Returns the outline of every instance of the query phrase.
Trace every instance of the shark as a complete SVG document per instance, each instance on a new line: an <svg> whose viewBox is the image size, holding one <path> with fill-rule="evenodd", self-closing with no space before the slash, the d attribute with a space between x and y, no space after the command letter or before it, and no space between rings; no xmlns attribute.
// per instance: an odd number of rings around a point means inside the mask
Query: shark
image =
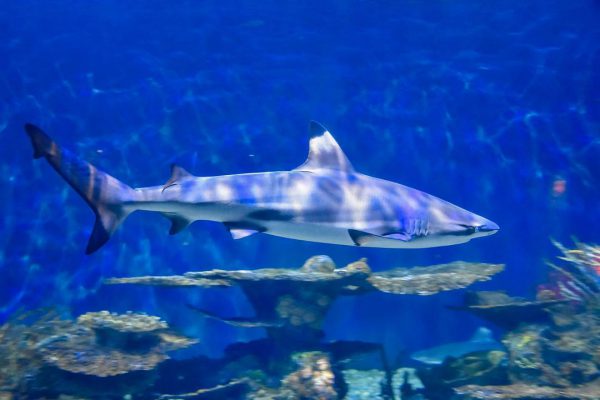
<svg viewBox="0 0 600 400"><path fill-rule="evenodd" d="M265 319L261 319L257 317L223 317L217 314L202 308L187 303L188 308L193 310L207 318L219 321L232 326L243 328L280 328L285 325L285 321L282 319L273 320Z"/></svg>
<svg viewBox="0 0 600 400"><path fill-rule="evenodd" d="M104 245L127 216L136 211L159 212L171 221L170 234L177 234L196 220L218 221L228 229L234 239L242 239L258 234L265 234L299 240L351 246L382 248L425 248L458 244L496 233L500 228L494 222L422 191L357 172L331 133L320 123L311 120L309 126L309 151L305 162L291 170L212 176L195 176L176 164L171 165L171 175L165 184L149 187L133 188L62 148L39 127L28 123L24 128L32 143L35 158L44 158L86 202L94 212L96 219L86 249L86 254L91 254Z"/></svg>
<svg viewBox="0 0 600 400"><path fill-rule="evenodd" d="M503 346L493 338L491 330L484 327L479 327L468 341L449 343L427 349L421 350L411 354L411 358L422 363L432 365L438 365L443 363L446 358L451 357L457 358L467 354L481 351L504 350Z"/></svg>

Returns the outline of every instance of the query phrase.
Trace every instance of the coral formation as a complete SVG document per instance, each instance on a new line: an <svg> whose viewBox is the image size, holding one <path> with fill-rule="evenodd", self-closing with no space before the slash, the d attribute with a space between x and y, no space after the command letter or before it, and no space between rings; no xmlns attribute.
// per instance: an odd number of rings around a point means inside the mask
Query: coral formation
<svg viewBox="0 0 600 400"><path fill-rule="evenodd" d="M290 400L306 400L310 399L321 400L333 400L344 397L342 392L338 394L339 388L336 388L336 381L329 357L326 353L318 352L307 352L293 355L293 360L298 366L297 371L293 372L284 378L282 382L282 391L292 393Z"/></svg>
<svg viewBox="0 0 600 400"><path fill-rule="evenodd" d="M460 261L450 263L424 267L399 268L371 275L368 279L369 283L382 292L398 294L408 294L429 295L445 291L463 288L475 282L487 280L491 276L501 272L504 265L498 264L471 263Z"/></svg>
<svg viewBox="0 0 600 400"><path fill-rule="evenodd" d="M145 314L137 314L130 312L122 314L111 313L107 311L102 311L98 312L89 312L78 317L76 322L83 326L96 330L106 329L126 333L135 333L150 332L160 330L167 329L168 325L158 317Z"/></svg>
<svg viewBox="0 0 600 400"><path fill-rule="evenodd" d="M576 242L576 249L569 249L555 242L562 254L559 258L566 262L559 265L548 263L554 272L549 275L549 282L539 286L535 300L511 297L503 292L477 292L467 294L464 305L452 308L471 312L505 329L502 342L507 352L470 353L457 359L447 358L440 367L420 368L418 372L426 388L421 392L430 400L452 398L457 393L473 399L600 399L600 278L600 247Z"/></svg>
<svg viewBox="0 0 600 400"><path fill-rule="evenodd" d="M314 256L297 269L217 270L190 272L182 276L165 276L109 279L108 284L141 284L174 287L222 287L239 286L255 309L256 316L224 318L197 307L189 307L204 315L241 327L261 327L267 330L268 337L257 341L230 345L221 360L199 358L195 368L204 372L212 371L208 376L186 375L186 387L191 391L180 394L164 394L161 398L218 398L222 397L258 399L340 399L348 390L342 372L337 370L340 361L349 359L358 353L379 353L383 372L377 389L382 398L393 398L393 374L381 345L361 342L341 342L322 343L322 325L327 312L338 296L359 295L375 291L397 294L415 294L426 295L466 286L474 282L485 280L502 269L503 265L459 262L434 266L373 273L364 258L339 269L327 256ZM28 390L43 394L83 394L113 396L135 387L136 393L146 393L159 376L173 377L169 370L155 367L168 358L168 352L189 346L196 341L173 333L166 322L157 317L130 312L123 314L100 311L81 315L74 321L55 318L41 319L31 324L11 323L0 328L0 356L5 355L6 363L0 366L0 390L16 391L30 376ZM166 391L170 387L165 382L158 386ZM20 348L22 357L14 352ZM136 384L129 381L134 375Z"/></svg>
<svg viewBox="0 0 600 400"><path fill-rule="evenodd" d="M3 362L0 368L0 389L16 393L25 392L51 393L69 391L79 393L83 387L77 383L76 376L104 379L138 371L148 371L154 369L156 365L168 358L167 352L192 345L196 341L176 334L168 329L168 325L157 317L137 313L116 314L102 311L82 315L75 321L61 319L53 313L34 319L31 323L25 320L6 323L0 330L0 356ZM109 384L102 385L100 381L89 381L82 386L103 386L104 393L125 383L122 379ZM135 381L142 385L149 385L153 381L137 375Z"/></svg>
<svg viewBox="0 0 600 400"><path fill-rule="evenodd" d="M249 388L250 382L248 379L238 379L227 383L210 388L197 390L189 393L173 394L163 394L158 397L158 400L168 400L191 399L212 399L237 398L247 392Z"/></svg>
<svg viewBox="0 0 600 400"><path fill-rule="evenodd" d="M463 305L449 308L459 310L464 310L472 313L501 327L508 329L514 329L520 324L525 322L530 323L546 323L550 321L551 315L547 307L563 303L566 300L558 299L536 300L529 300L518 297L512 297L501 291L481 291L479 292L471 292L467 294Z"/></svg>
<svg viewBox="0 0 600 400"><path fill-rule="evenodd" d="M466 386L457 388L456 392L476 399L600 399L600 247L576 242L575 249L568 249L555 241L555 244L562 254L559 259L567 262L560 265L547 263L554 271L550 276L550 281L538 288L537 299L533 301L520 300L520 305L527 304L518 314L521 324L512 323L503 340L509 355L507 369L511 385L493 386L488 382L485 386ZM490 303L490 308L496 307ZM506 313L501 317L506 318Z"/></svg>
<svg viewBox="0 0 600 400"><path fill-rule="evenodd" d="M280 337L288 341L318 341L321 336L320 330L325 316L333 301L340 295L357 295L373 291L379 291L396 294L412 294L429 295L443 291L461 288L478 281L486 280L503 269L503 265L493 264L458 262L427 267L399 268L383 272L373 273L364 259L349 264L342 268L336 268L334 262L328 256L314 256L305 262L303 266L297 269L272 268L251 270L216 270L189 272L182 276L162 277L113 278L106 281L107 284L139 284L175 286L180 282L182 287L211 287L206 283L214 280L219 286L236 285L240 286L254 307L256 314L255 321L266 328L271 338ZM221 318L224 322L243 325L232 318ZM194 285L189 281L199 280L202 284ZM268 321L265 325L258 321ZM250 323L245 326L258 326Z"/></svg>
<svg viewBox="0 0 600 400"><path fill-rule="evenodd" d="M25 377L33 376L38 373L45 363L42 359L38 350L38 345L48 338L66 331L71 328L72 323L61 319L53 312L47 312L40 314L32 312L32 313L22 315L6 323L0 327L0 373L0 390L19 392L26 386ZM31 324L29 320L35 320Z"/></svg>
<svg viewBox="0 0 600 400"><path fill-rule="evenodd" d="M168 358L167 352L187 347L196 342L168 331L168 325L157 317L137 313L116 314L102 311L81 315L70 329L61 334L49 337L37 345L39 352L47 363L66 371L102 377L114 376L137 370L151 370L159 363Z"/></svg>
<svg viewBox="0 0 600 400"><path fill-rule="evenodd" d="M469 385L461 387L455 389L458 394L465 395L470 399L493 400L502 400L506 399L515 400L549 400L553 399L572 400L597 400L600 396L600 380L589 384L563 388L538 386L520 383L511 385L485 386Z"/></svg>

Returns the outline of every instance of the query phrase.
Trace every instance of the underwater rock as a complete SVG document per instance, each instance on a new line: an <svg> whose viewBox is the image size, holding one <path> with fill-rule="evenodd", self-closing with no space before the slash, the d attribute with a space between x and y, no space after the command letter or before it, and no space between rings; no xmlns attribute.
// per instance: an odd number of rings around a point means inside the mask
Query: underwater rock
<svg viewBox="0 0 600 400"><path fill-rule="evenodd" d="M329 273L333 272L336 268L336 266L332 259L328 256L324 255L318 255L312 257L308 259L300 269L305 272L322 272Z"/></svg>
<svg viewBox="0 0 600 400"><path fill-rule="evenodd" d="M478 292L470 292L465 295L464 304L461 306L453 306L447 307L455 310L468 311L481 318L491 322L500 327L507 329L515 329L519 324L526 323L547 323L551 321L551 315L548 309L549 307L564 303L564 300L539 300L531 301L518 297L512 297L501 291L482 291Z"/></svg>
<svg viewBox="0 0 600 400"><path fill-rule="evenodd" d="M456 393L463 395L470 399L493 400L501 400L505 399L520 400L532 400L536 399L543 400L557 399L570 400L598 400L600 397L600 379L584 385L561 388L544 386L539 386L521 383L501 386L486 386L470 385L459 387L455 389Z"/></svg>

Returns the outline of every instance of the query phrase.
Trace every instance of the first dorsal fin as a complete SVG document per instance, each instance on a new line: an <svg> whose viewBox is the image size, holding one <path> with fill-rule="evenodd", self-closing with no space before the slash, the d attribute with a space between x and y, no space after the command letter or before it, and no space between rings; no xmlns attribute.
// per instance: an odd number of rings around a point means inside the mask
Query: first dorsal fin
<svg viewBox="0 0 600 400"><path fill-rule="evenodd" d="M339 145L327 129L317 122L311 120L309 128L310 133L309 152L306 161L300 166L294 169L301 171L311 171L328 169L331 170L337 170L347 172L353 172L354 170L351 164L342 150Z"/></svg>
<svg viewBox="0 0 600 400"><path fill-rule="evenodd" d="M483 342L487 342L494 341L491 330L485 327L481 327L476 330L471 339L471 341Z"/></svg>
<svg viewBox="0 0 600 400"><path fill-rule="evenodd" d="M162 191L166 190L168 187L176 185L180 179L194 176L191 174L183 168L175 164L171 164L171 176L167 182L165 184L162 189Z"/></svg>

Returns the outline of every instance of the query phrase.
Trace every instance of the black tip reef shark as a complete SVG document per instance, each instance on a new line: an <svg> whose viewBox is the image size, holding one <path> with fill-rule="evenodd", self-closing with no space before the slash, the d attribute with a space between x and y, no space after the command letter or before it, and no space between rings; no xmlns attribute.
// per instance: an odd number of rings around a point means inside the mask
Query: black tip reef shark
<svg viewBox="0 0 600 400"><path fill-rule="evenodd" d="M84 199L96 214L96 221L86 251L88 255L102 246L125 218L134 211L143 210L161 213L172 222L170 233L175 235L196 220L218 221L224 224L235 240L260 233L300 240L345 245L384 248L422 248L452 245L466 242L473 238L491 235L500 228L491 221L431 195L396 183L367 176L356 172L332 135L320 124L311 121L308 159L301 165L290 171L252 173L220 176L198 177L192 175L179 166L173 165L171 178L164 185L134 189L61 148L39 128L30 124L25 125L25 130L31 139L34 150L34 159L44 157L49 163Z"/></svg>

